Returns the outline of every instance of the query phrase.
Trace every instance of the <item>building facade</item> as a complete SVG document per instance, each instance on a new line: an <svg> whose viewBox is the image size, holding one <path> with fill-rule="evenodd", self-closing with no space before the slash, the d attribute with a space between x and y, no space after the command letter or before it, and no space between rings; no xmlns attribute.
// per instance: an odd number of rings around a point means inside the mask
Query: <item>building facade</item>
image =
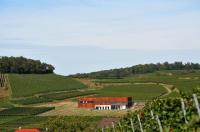
<svg viewBox="0 0 200 132"><path fill-rule="evenodd" d="M82 97L84 98L79 98L78 103L78 107L81 108L87 108L101 110L115 110L113 109L121 110L126 109L132 106L133 102L132 103L132 98L130 97Z"/></svg>

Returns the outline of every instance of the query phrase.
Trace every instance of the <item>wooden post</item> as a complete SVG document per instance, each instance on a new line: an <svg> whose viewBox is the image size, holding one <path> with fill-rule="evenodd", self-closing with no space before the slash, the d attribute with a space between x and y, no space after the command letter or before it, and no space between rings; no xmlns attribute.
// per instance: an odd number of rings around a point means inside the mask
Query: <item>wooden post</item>
<svg viewBox="0 0 200 132"><path fill-rule="evenodd" d="M132 132L136 132L135 131L133 124L133 120L131 119L130 119L131 124Z"/></svg>
<svg viewBox="0 0 200 132"><path fill-rule="evenodd" d="M163 129L160 121L158 115L156 115L156 119L158 123L160 131L161 132L163 132Z"/></svg>
<svg viewBox="0 0 200 132"><path fill-rule="evenodd" d="M152 119L156 119L154 117L154 114L152 110L150 112Z"/></svg>
<svg viewBox="0 0 200 132"><path fill-rule="evenodd" d="M141 132L144 132L142 126L141 121L139 115L137 115L138 120Z"/></svg>
<svg viewBox="0 0 200 132"><path fill-rule="evenodd" d="M184 117L186 125L188 122L186 118L186 113L184 101L181 97L181 106Z"/></svg>
<svg viewBox="0 0 200 132"><path fill-rule="evenodd" d="M195 103L195 107L196 106L199 117L200 117L200 108L198 100L196 94L193 94L193 98Z"/></svg>
<svg viewBox="0 0 200 132"><path fill-rule="evenodd" d="M104 132L104 128L102 128L102 132Z"/></svg>
<svg viewBox="0 0 200 132"><path fill-rule="evenodd" d="M112 122L113 132L115 132L115 127L114 122Z"/></svg>

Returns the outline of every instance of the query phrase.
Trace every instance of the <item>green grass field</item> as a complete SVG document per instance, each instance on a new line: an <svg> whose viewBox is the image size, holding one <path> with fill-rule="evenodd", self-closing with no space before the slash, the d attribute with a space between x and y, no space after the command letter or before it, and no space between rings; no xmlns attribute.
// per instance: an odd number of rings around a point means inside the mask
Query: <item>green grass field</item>
<svg viewBox="0 0 200 132"><path fill-rule="evenodd" d="M12 90L12 97L18 97L33 96L34 94L38 94L47 92L60 91L68 91L73 90L86 88L87 87L80 82L79 82L71 78L63 76L52 74L43 75L29 74L10 74L9 77L10 83Z"/></svg>
<svg viewBox="0 0 200 132"><path fill-rule="evenodd" d="M155 84L129 84L131 85L127 85L111 86L107 86L102 89L98 91L98 95L96 96L126 96L124 97L129 96L133 98L133 100L149 100L159 96L167 92L162 86Z"/></svg>

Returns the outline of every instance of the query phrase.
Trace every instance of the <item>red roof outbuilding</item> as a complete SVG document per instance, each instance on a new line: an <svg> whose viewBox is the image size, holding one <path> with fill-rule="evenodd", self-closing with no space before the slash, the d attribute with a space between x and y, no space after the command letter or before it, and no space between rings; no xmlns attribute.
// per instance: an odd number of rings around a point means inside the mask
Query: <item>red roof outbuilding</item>
<svg viewBox="0 0 200 132"><path fill-rule="evenodd" d="M40 130L36 129L19 129L15 130L15 132L40 132Z"/></svg>

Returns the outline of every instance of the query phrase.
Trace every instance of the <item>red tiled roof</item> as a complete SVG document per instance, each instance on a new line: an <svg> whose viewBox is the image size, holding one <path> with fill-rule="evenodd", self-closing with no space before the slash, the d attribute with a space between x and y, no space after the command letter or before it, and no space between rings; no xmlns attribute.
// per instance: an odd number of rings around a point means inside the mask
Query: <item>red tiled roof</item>
<svg viewBox="0 0 200 132"><path fill-rule="evenodd" d="M41 132L37 129L19 129L14 132Z"/></svg>

